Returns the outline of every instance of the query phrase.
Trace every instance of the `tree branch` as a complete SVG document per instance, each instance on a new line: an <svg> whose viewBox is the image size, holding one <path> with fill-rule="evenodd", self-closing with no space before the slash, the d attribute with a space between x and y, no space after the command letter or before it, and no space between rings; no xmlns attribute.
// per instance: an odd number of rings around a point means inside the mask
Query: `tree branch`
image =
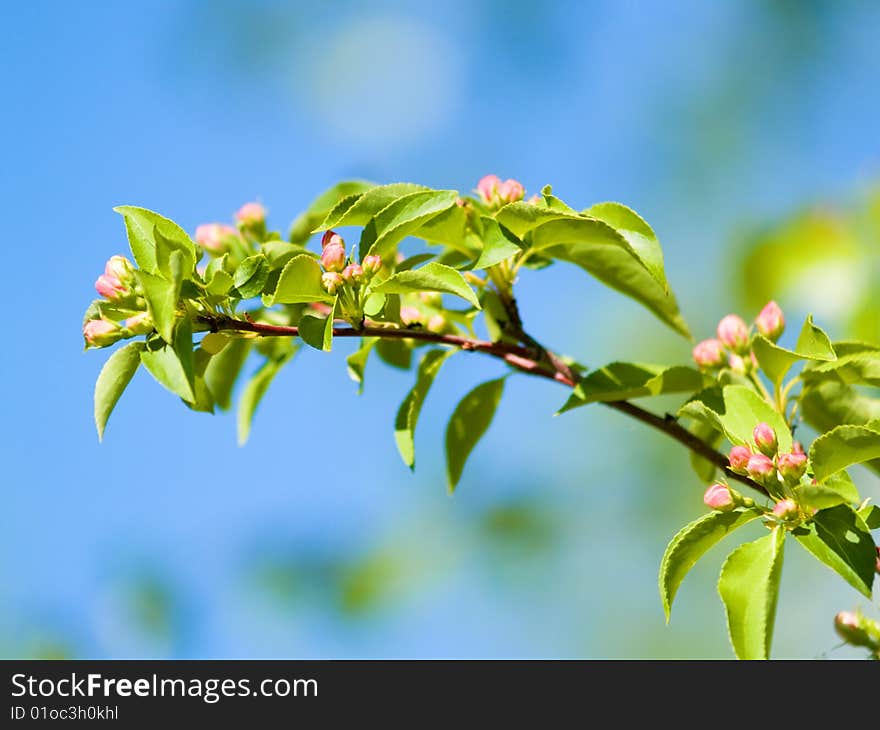
<svg viewBox="0 0 880 730"><path fill-rule="evenodd" d="M532 348L447 334L436 333L423 329L389 327L372 324L357 328L347 326L333 328L333 337L373 337L391 339L409 339L454 347L466 351L478 351L498 358L521 371L558 382L570 388L576 387L576 379L570 368L556 355L539 345ZM624 400L600 402L604 406L625 414L665 434L722 470L729 479L737 481L768 497L767 489L748 477L732 472L729 467L728 458L686 429L672 417L662 417ZM200 315L199 319L213 332L230 331L250 332L262 336L299 337L299 327L293 326L275 325L223 316ZM545 355L553 368L548 368L540 360Z"/></svg>

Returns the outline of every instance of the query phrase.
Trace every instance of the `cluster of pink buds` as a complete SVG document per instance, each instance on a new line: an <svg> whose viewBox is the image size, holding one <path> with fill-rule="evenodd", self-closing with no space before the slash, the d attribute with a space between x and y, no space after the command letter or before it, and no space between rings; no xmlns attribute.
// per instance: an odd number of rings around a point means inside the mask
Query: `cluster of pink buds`
<svg viewBox="0 0 880 730"><path fill-rule="evenodd" d="M267 212L263 205L257 202L250 202L245 204L236 212L235 217L237 225L241 228L252 229L265 226Z"/></svg>
<svg viewBox="0 0 880 730"><path fill-rule="evenodd" d="M756 425L753 431L754 450L747 445L735 445L729 453L729 468L736 473L746 475L762 485L773 485L778 482L777 473L789 485L797 485L807 470L807 457L799 443L794 442L791 453L778 453L778 439L773 427L763 422Z"/></svg>
<svg viewBox="0 0 880 730"><path fill-rule="evenodd" d="M324 272L322 276L322 284L325 290L332 295L345 285L353 287L358 287L368 283L376 276L382 267L381 257L374 255L365 256L362 263L348 262L344 239L334 231L329 230L324 233L321 241L322 251L320 259Z"/></svg>
<svg viewBox="0 0 880 730"><path fill-rule="evenodd" d="M743 319L735 314L730 314L721 319L717 327L717 338L707 339L697 344L693 349L692 356L697 365L704 370L713 370L726 366L738 373L745 374L755 369L757 364L754 354L751 350L751 336L749 327ZM785 324L783 313L775 301L771 301L763 307L755 321L755 327L760 334L775 342L783 332Z"/></svg>
<svg viewBox="0 0 880 730"><path fill-rule="evenodd" d="M115 255L106 262L104 273L95 281L95 288L100 295L111 302L119 302L133 297L137 286L133 266L128 259L120 255Z"/></svg>
<svg viewBox="0 0 880 730"><path fill-rule="evenodd" d="M104 273L96 280L95 287L98 293L113 306L112 311L126 310L136 312L119 323L105 316L87 321L83 327L83 336L88 347L106 347L121 339L151 332L154 327L152 317L145 311L138 311L146 307L135 273L135 268L128 259L120 255L115 255L106 262Z"/></svg>
<svg viewBox="0 0 880 730"><path fill-rule="evenodd" d="M509 179L502 181L497 175L486 175L478 182L476 190L481 200L486 204L493 207L499 207L506 204L522 200L525 194L525 189L517 180Z"/></svg>
<svg viewBox="0 0 880 730"><path fill-rule="evenodd" d="M220 256L229 251L233 245L241 240L239 232L232 226L220 223L209 223L200 225L196 228L195 237L196 243L211 255Z"/></svg>

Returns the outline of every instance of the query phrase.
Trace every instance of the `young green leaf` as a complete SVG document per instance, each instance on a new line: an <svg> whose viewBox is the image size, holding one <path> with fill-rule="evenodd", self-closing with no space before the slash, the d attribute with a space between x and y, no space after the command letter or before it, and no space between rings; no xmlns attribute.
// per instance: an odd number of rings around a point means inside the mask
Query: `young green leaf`
<svg viewBox="0 0 880 730"><path fill-rule="evenodd" d="M790 430L784 419L768 402L749 387L740 385L728 385L723 388L723 395L725 411L719 414L719 420L728 438L735 444L746 444L751 441L754 428L760 421L770 425L776 433L780 452L791 452L792 440Z"/></svg>
<svg viewBox="0 0 880 730"><path fill-rule="evenodd" d="M448 266L435 262L431 262L418 269L410 270L397 273L372 288L373 292L397 294L415 293L423 291L433 291L454 294L467 301L479 310L480 305L476 295L460 272Z"/></svg>
<svg viewBox="0 0 880 730"><path fill-rule="evenodd" d="M857 352L839 357L836 361L822 363L805 369L802 375L805 381L814 381L827 378L831 376L849 385L863 385L875 387L880 387L880 351L869 351Z"/></svg>
<svg viewBox="0 0 880 730"><path fill-rule="evenodd" d="M192 275L199 252L187 235L183 238L170 238L164 235L160 227L156 226L153 231L153 238L156 244L156 271L165 278L172 280L177 275L173 267L179 265L182 279L189 279ZM172 263L172 258L175 253L181 257L177 265Z"/></svg>
<svg viewBox="0 0 880 730"><path fill-rule="evenodd" d="M117 206L113 210L123 216L131 250L139 267L149 273L154 273L157 267L156 242L153 231L159 231L167 239L178 243L185 247L191 246L195 257L195 247L185 230L172 221L150 210L133 206Z"/></svg>
<svg viewBox="0 0 880 730"><path fill-rule="evenodd" d="M260 295L263 291L269 276L270 271L266 258L261 253L244 259L234 272L233 283L240 299L248 299Z"/></svg>
<svg viewBox="0 0 880 730"><path fill-rule="evenodd" d="M334 318L332 314L327 316L321 316L309 312L304 313L299 322L299 332L303 341L310 346L316 349L328 352L332 350L333 330Z"/></svg>
<svg viewBox="0 0 880 730"><path fill-rule="evenodd" d="M471 452L490 425L503 393L505 378L501 378L480 384L465 396L456 407L448 424L445 437L448 484L450 491L454 490L460 479L466 462Z"/></svg>
<svg viewBox="0 0 880 730"><path fill-rule="evenodd" d="M820 561L836 572L853 587L869 599L872 597L872 589L877 557L876 547L867 526L860 516L850 506L842 504L817 512L810 523L793 531L794 536L800 544Z"/></svg>
<svg viewBox="0 0 880 730"><path fill-rule="evenodd" d="M102 440L106 424L116 404L133 377L139 367L141 354L145 346L143 342L131 342L113 352L102 368L96 382L94 394L94 416L99 439Z"/></svg>
<svg viewBox="0 0 880 730"><path fill-rule="evenodd" d="M317 197L304 212L300 214L292 224L289 234L290 243L303 244L309 239L313 231L341 199L348 197L356 199L363 193L376 186L372 183L360 180L342 181Z"/></svg>
<svg viewBox="0 0 880 730"><path fill-rule="evenodd" d="M800 484L793 489L799 503L812 508L822 510L842 504L854 504L860 502L860 496L855 485L845 470L841 470L830 476L822 484Z"/></svg>
<svg viewBox="0 0 880 730"><path fill-rule="evenodd" d="M193 387L192 371L180 358L177 351L172 346L164 345L154 349L145 349L141 354L141 360L146 369L161 385L187 402L194 402L196 398Z"/></svg>
<svg viewBox="0 0 880 730"><path fill-rule="evenodd" d="M880 431L864 426L844 425L835 428L816 439L810 449L810 460L815 478L821 482L834 473L851 465L880 458Z"/></svg>
<svg viewBox="0 0 880 730"><path fill-rule="evenodd" d="M341 226L348 226L365 225L380 212L399 199L420 192L430 192L428 187L410 183L393 183L388 185L375 186L356 194L339 199L320 224L314 228L314 232L318 232Z"/></svg>
<svg viewBox="0 0 880 730"><path fill-rule="evenodd" d="M719 594L725 606L729 637L735 653L739 659L767 659L770 653L784 550L785 530L777 526L770 534L755 541L740 546L731 553L723 565L718 584Z"/></svg>
<svg viewBox="0 0 880 730"><path fill-rule="evenodd" d="M701 456L695 452L691 451L689 457L691 468L698 477L701 483L707 484L713 480L719 467L713 462ZM713 448L717 449L723 438L723 433L713 426L697 420L688 430L702 441Z"/></svg>
<svg viewBox="0 0 880 730"><path fill-rule="evenodd" d="M550 257L575 264L603 283L642 304L673 329L686 337L690 337L690 332L680 313L676 299L669 289L665 277L659 280L647 267L623 236L601 220L585 219L563 219L542 224L532 232L533 248Z"/></svg>
<svg viewBox="0 0 880 730"><path fill-rule="evenodd" d="M207 385L217 406L223 410L228 410L231 406L231 398L233 387L250 352L252 345L252 340L243 338L233 338L222 351L215 355L207 366L204 376Z"/></svg>
<svg viewBox="0 0 880 730"><path fill-rule="evenodd" d="M664 286L668 288L665 275L662 249L654 231L649 224L634 211L626 206L615 202L603 202L595 205L583 211L584 215L601 220L615 229L619 234L623 236L656 280Z"/></svg>
<svg viewBox="0 0 880 730"><path fill-rule="evenodd" d="M412 348L407 345L404 341L396 339L384 339L380 338L375 345L375 349L377 354L383 362L398 369L407 370L411 367L412 361Z"/></svg>
<svg viewBox="0 0 880 730"><path fill-rule="evenodd" d="M858 510L858 515L864 522L869 530L874 530L880 528L880 506L867 504Z"/></svg>
<svg viewBox="0 0 880 730"><path fill-rule="evenodd" d="M362 247L362 256L373 254L385 258L389 256L399 241L412 234L429 221L455 205L458 195L454 190L431 190L409 194L399 198L378 213L374 218L375 228L375 240L367 251Z"/></svg>
<svg viewBox="0 0 880 730"><path fill-rule="evenodd" d="M177 321L177 308L182 282L182 264L180 252L175 251L170 255L170 260L173 264L173 276L169 278L153 275L140 270L135 273L144 292L148 310L155 323L156 329L166 342L172 342Z"/></svg>
<svg viewBox="0 0 880 730"><path fill-rule="evenodd" d="M495 215L495 220L514 234L517 238L521 239L534 229L547 222L566 219L580 220L584 217L575 211L556 209L544 206L538 206L524 202L516 202L503 206Z"/></svg>
<svg viewBox="0 0 880 730"><path fill-rule="evenodd" d="M263 300L265 305L319 302L329 302L334 299L324 289L321 282L322 273L320 264L312 257L305 254L295 256L284 266L273 294L269 295L264 295Z"/></svg>
<svg viewBox="0 0 880 730"><path fill-rule="evenodd" d="M752 509L743 511L725 512L713 511L704 515L686 526L675 535L668 545L661 562L659 578L659 587L667 624L669 620L672 604L678 589L688 572L708 550L730 533L760 516L760 510Z"/></svg>
<svg viewBox="0 0 880 730"><path fill-rule="evenodd" d="M350 378L358 384L358 392L359 396L363 392L366 364L370 353L377 341L377 338L361 338L359 349L347 357L347 368Z"/></svg>
<svg viewBox="0 0 880 730"><path fill-rule="evenodd" d="M781 347L760 335L755 337L752 344L755 355L762 369L771 381L777 384L781 383L786 374L794 364L802 360L821 361L833 361L837 358L828 336L820 328L813 323L812 316L808 316L803 326L794 350L789 350Z"/></svg>
<svg viewBox="0 0 880 730"><path fill-rule="evenodd" d="M238 443L241 447L248 441L253 417L260 402L277 374L296 354L298 347L293 344L284 354L277 358L267 359L247 383L239 400L237 417Z"/></svg>
<svg viewBox="0 0 880 730"><path fill-rule="evenodd" d="M520 252L522 248L516 242L507 237L498 222L485 216L482 220L483 227L482 248L479 258L473 266L474 270L486 269Z"/></svg>
<svg viewBox="0 0 880 730"><path fill-rule="evenodd" d="M692 392L701 388L703 384L703 375L697 370L682 366L666 366L618 362L614 362L604 367L593 371L581 380L558 413L562 413L576 407L596 402L621 400L679 392Z"/></svg>
<svg viewBox="0 0 880 730"><path fill-rule="evenodd" d="M413 469L415 464L414 433L423 402L432 384L442 365L455 351L434 349L427 352L423 357L419 365L416 382L399 407L395 422L395 440L402 459L407 466Z"/></svg>

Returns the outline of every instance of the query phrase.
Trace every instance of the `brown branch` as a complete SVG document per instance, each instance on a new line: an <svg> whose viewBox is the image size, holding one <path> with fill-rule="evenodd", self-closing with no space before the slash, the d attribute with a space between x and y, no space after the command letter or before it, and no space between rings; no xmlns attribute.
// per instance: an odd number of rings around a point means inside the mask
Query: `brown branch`
<svg viewBox="0 0 880 730"><path fill-rule="evenodd" d="M564 364L558 356L540 346L532 348L416 329L369 325L359 328L347 327L333 327L333 337L376 337L390 339L410 339L455 347L465 351L478 351L498 358L521 371L558 382L570 388L576 387L576 379L570 368ZM601 402L605 406L629 416L667 435L720 469L731 479L748 486L764 495L769 496L765 488L748 477L731 471L726 456L703 441L685 428L674 417L662 417L624 400ZM254 333L263 336L299 337L299 327L276 325L222 316L214 317L203 315L199 319L214 332L228 330ZM541 361L542 356L549 360L551 368L546 367Z"/></svg>

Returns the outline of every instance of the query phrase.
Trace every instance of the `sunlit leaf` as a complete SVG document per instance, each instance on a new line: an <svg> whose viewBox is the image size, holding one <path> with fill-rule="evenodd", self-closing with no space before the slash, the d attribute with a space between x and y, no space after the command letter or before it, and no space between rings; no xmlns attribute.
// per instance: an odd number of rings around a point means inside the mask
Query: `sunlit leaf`
<svg viewBox="0 0 880 730"><path fill-rule="evenodd" d="M94 394L94 416L99 439L102 440L107 422L116 404L136 372L141 362L141 354L145 347L144 342L131 342L113 352L102 368L96 382Z"/></svg>

